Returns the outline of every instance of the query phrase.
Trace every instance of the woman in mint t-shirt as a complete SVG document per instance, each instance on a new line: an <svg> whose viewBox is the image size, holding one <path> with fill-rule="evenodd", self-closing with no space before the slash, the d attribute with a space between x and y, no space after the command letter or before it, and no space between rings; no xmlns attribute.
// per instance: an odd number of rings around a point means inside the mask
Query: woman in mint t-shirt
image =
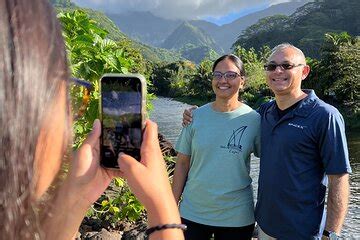
<svg viewBox="0 0 360 240"><path fill-rule="evenodd" d="M260 153L260 117L258 113L239 100L239 90L244 89L245 75L242 61L236 56L231 54L222 56L214 62L213 71L212 87L217 99L193 111L193 119L191 124L183 128L176 145L178 155L173 180L173 190L176 201L179 202L181 195L180 210L182 220L188 227L184 238L197 240L208 239L214 234L215 240L250 239L254 228L254 214L253 193L249 174L250 168L250 153Z"/></svg>

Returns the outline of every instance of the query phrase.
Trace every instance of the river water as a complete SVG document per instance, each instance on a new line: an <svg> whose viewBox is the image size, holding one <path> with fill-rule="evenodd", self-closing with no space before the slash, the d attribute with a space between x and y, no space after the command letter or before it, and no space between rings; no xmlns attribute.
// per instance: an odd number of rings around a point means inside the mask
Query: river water
<svg viewBox="0 0 360 240"><path fill-rule="evenodd" d="M360 239L360 182L359 184L360 176L360 132L351 132L348 136L348 140L350 155L350 160L353 173L350 176L350 188L351 194L348 214L341 234L343 239ZM154 109L150 116L151 119L158 123L159 132L163 134L171 143L175 144L182 127L181 124L183 110L189 107L189 105L167 98L163 98L159 97L153 101ZM259 170L259 159L254 157L251 162L251 176L253 181L255 200L257 193L258 176Z"/></svg>

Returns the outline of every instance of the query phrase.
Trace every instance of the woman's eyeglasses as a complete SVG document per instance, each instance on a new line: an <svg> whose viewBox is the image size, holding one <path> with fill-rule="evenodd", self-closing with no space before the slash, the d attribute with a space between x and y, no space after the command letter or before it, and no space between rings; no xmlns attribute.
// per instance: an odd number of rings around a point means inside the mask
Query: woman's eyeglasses
<svg viewBox="0 0 360 240"><path fill-rule="evenodd" d="M287 63L277 64L273 63L269 63L269 64L264 65L264 70L267 71L275 71L277 67L279 67L283 70L288 70L292 69L296 67L302 66L305 64L298 64L298 65Z"/></svg>
<svg viewBox="0 0 360 240"><path fill-rule="evenodd" d="M225 80L233 80L239 76L241 76L240 74L236 72L230 71L223 73L218 71L214 71L212 74L213 78L218 81L220 81L224 76Z"/></svg>
<svg viewBox="0 0 360 240"><path fill-rule="evenodd" d="M93 89L92 83L91 83L87 81L75 78L70 78L71 82L73 83L70 87L71 103L73 115L73 119L76 120L83 116L86 111L87 108L90 100L90 94Z"/></svg>

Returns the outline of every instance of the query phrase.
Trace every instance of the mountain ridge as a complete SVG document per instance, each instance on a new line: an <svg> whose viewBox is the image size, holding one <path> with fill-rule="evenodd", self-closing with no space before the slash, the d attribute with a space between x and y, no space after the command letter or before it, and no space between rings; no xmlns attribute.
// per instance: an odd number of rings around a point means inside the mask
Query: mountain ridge
<svg viewBox="0 0 360 240"><path fill-rule="evenodd" d="M180 20L170 20L156 16L149 12L130 12L122 14L107 14L117 25L123 32L132 38L147 44L158 47L162 46L167 39L184 21ZM260 11L246 15L222 26L203 20L190 20L186 22L205 31L208 35L214 39L219 48L228 51L241 33L245 28L257 22L257 20L270 15L279 14L290 15L299 7L310 1L311 0L298 0L300 1L295 1L277 4Z"/></svg>

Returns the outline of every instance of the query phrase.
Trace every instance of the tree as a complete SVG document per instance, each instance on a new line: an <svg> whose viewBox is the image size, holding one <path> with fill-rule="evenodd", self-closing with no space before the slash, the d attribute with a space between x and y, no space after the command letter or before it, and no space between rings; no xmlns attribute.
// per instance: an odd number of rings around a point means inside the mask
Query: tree
<svg viewBox="0 0 360 240"><path fill-rule="evenodd" d="M321 60L315 65L315 69L313 69L314 74L316 74L318 78L315 80L319 82L317 85L317 91L326 98L332 98L342 105L346 105L356 112L359 108L359 100L360 84L359 80L360 74L360 68L358 63L360 62L360 42L359 37L353 37L344 31L343 33L329 33L325 34L324 41L321 51Z"/></svg>
<svg viewBox="0 0 360 240"><path fill-rule="evenodd" d="M204 60L197 66L196 70L191 77L191 79L189 89L189 95L198 99L202 100L209 101L214 98L214 93L213 93L211 81L212 81L212 61L208 60Z"/></svg>
<svg viewBox="0 0 360 240"><path fill-rule="evenodd" d="M272 95L267 85L264 72L263 67L267 60L270 54L271 50L268 46L265 46L260 49L260 51L256 51L253 47L248 50L244 48L237 46L234 51L234 54L240 57L243 62L246 75L246 80L244 92L241 94L243 99L254 108L256 108L262 103L268 99L267 95Z"/></svg>
<svg viewBox="0 0 360 240"><path fill-rule="evenodd" d="M161 95L161 96L176 97L180 96L187 95L190 78L189 76L195 71L195 64L189 61L178 61L173 63L167 64L155 64L153 72L151 76L151 81L154 86L155 93Z"/></svg>

